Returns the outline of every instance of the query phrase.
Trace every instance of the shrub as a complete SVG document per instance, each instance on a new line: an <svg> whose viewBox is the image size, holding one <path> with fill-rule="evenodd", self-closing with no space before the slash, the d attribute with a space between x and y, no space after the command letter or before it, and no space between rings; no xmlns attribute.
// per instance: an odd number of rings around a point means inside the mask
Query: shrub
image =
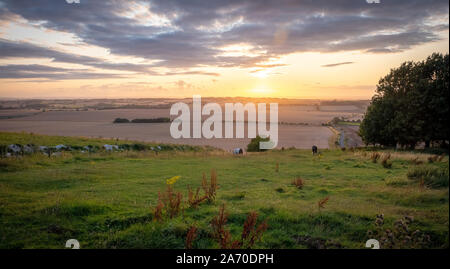
<svg viewBox="0 0 450 269"><path fill-rule="evenodd" d="M188 198L187 202L191 208L197 208L197 206L201 203L206 200L209 202L213 202L215 200L216 194L218 188L217 179L217 174L215 170L216 169L212 169L209 184L208 182L205 173L203 173L202 180L202 186L198 188L197 189L195 193L192 190L190 186L188 186ZM203 189L205 195L201 196L200 195L200 190Z"/></svg>
<svg viewBox="0 0 450 269"><path fill-rule="evenodd" d="M415 167L407 172L407 178L420 181L423 180L423 184L432 188L441 188L449 186L449 166L443 167L439 167L418 166L420 167Z"/></svg>
<svg viewBox="0 0 450 269"><path fill-rule="evenodd" d="M429 156L427 159L429 163L432 163L437 161L438 156L434 155L435 156Z"/></svg>
<svg viewBox="0 0 450 269"><path fill-rule="evenodd" d="M378 159L380 158L380 154L377 152L375 152L371 154L370 159L371 159L373 163L377 163Z"/></svg>
<svg viewBox="0 0 450 269"><path fill-rule="evenodd" d="M154 214L154 219L159 222L163 220L163 211L164 205L160 199L159 198L157 206L155 207Z"/></svg>
<svg viewBox="0 0 450 269"><path fill-rule="evenodd" d="M441 154L443 155L436 155L430 156L427 158L429 163L440 162L444 159L445 155L446 154Z"/></svg>
<svg viewBox="0 0 450 269"><path fill-rule="evenodd" d="M383 213L382 215L377 215L375 222L375 230L369 230L367 234L369 238L376 238L380 243L380 247L384 249L418 249L427 248L431 246L431 240L430 236L424 233L419 230L414 230L409 227L413 221L413 217L406 216L401 219L397 220L392 227L385 228L384 217Z"/></svg>
<svg viewBox="0 0 450 269"><path fill-rule="evenodd" d="M260 224L256 227L258 216L257 212L252 212L248 214L248 215L243 227L243 230L241 236L241 241L239 245L242 249L242 247L249 249L253 247L256 242L257 241L261 239L263 233L267 230L268 226L268 225L265 219L261 224Z"/></svg>
<svg viewBox="0 0 450 269"><path fill-rule="evenodd" d="M230 231L225 228L226 223L229 215L225 211L225 205L222 205L219 211L219 215L214 217L211 224L213 231L213 237L217 240L219 244L222 249L238 249L242 248L251 249L257 241L261 239L263 233L267 230L268 226L267 221L265 220L257 226L258 213L254 212L250 212L247 216L246 220L244 223L242 232L240 240L233 240Z"/></svg>
<svg viewBox="0 0 450 269"><path fill-rule="evenodd" d="M285 191L283 188L279 187L280 188L276 188L275 191L279 193L284 193Z"/></svg>
<svg viewBox="0 0 450 269"><path fill-rule="evenodd" d="M423 164L423 161L419 160L419 157L417 157L413 159L412 158L411 163L414 165L419 165Z"/></svg>
<svg viewBox="0 0 450 269"><path fill-rule="evenodd" d="M129 123L130 121L128 119L124 118L117 118L112 122L115 123Z"/></svg>
<svg viewBox="0 0 450 269"><path fill-rule="evenodd" d="M121 144L120 146L119 144L119 149L124 150L126 150L127 151L132 149L132 146L128 144Z"/></svg>
<svg viewBox="0 0 450 269"><path fill-rule="evenodd" d="M391 155L389 152L388 154L384 154L382 158L381 163L384 168L390 169L392 167L392 163L390 160L389 162Z"/></svg>
<svg viewBox="0 0 450 269"><path fill-rule="evenodd" d="M133 150L138 151L143 151L147 149L147 146L145 144L141 144L135 143L137 144L132 144L131 147Z"/></svg>
<svg viewBox="0 0 450 269"><path fill-rule="evenodd" d="M155 219L161 218L162 220L162 210L164 207L166 215L170 218L176 217L180 212L181 211L181 207L182 195L180 192L174 192L171 185L167 185L167 187L166 191L162 193L158 192L158 204L157 208L160 207L160 212L157 213L161 215L160 216L156 216L157 209L156 211L155 209Z"/></svg>
<svg viewBox="0 0 450 269"><path fill-rule="evenodd" d="M228 217L228 215L225 211L225 205L222 205L217 216L214 216L211 222L211 226L213 231L213 238L217 240L219 244L222 249L226 249L229 248L231 240L231 235L229 231L225 229L225 227Z"/></svg>
<svg viewBox="0 0 450 269"><path fill-rule="evenodd" d="M215 200L216 194L218 188L217 179L217 174L215 169L212 169L211 172L210 177L210 181L208 184L206 177L206 176L203 172L202 187L205 193L206 199L209 201L207 202L212 202Z"/></svg>
<svg viewBox="0 0 450 269"><path fill-rule="evenodd" d="M200 203L204 201L208 198L206 195L202 196L199 195L200 190L200 186L196 191L194 195L194 193L190 187L188 187L188 203L191 208L197 208L197 207Z"/></svg>
<svg viewBox="0 0 450 269"><path fill-rule="evenodd" d="M197 235L197 228L194 226L192 226L189 230L186 237L186 241L185 245L186 249L192 249L192 245Z"/></svg>
<svg viewBox="0 0 450 269"><path fill-rule="evenodd" d="M298 177L294 179L292 183L293 185L299 189L302 189L304 186L304 180L302 178Z"/></svg>
<svg viewBox="0 0 450 269"><path fill-rule="evenodd" d="M7 153L8 153L8 149L7 145L0 145L0 157L2 158L6 157Z"/></svg>
<svg viewBox="0 0 450 269"><path fill-rule="evenodd" d="M260 149L260 142L266 142L270 140L269 138L261 138L260 136L256 136L258 137L252 139L250 143L248 144L247 148L247 152L258 152L267 151L264 149Z"/></svg>
<svg viewBox="0 0 450 269"><path fill-rule="evenodd" d="M170 122L170 118L164 117L162 117L160 118L141 119L134 119L130 122L135 123L165 123Z"/></svg>
<svg viewBox="0 0 450 269"><path fill-rule="evenodd" d="M319 210L324 209L325 207L325 206L329 200L329 197L324 197L326 198L322 199L318 202L318 206Z"/></svg>

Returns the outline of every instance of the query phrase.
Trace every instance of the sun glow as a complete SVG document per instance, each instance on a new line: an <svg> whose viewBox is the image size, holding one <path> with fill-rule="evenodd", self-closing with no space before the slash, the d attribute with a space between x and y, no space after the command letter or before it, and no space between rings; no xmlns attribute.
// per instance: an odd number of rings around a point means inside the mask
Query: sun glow
<svg viewBox="0 0 450 269"><path fill-rule="evenodd" d="M250 90L250 94L254 96L267 96L272 95L276 92L273 89L269 88L266 86L258 86L260 87L256 87Z"/></svg>
<svg viewBox="0 0 450 269"><path fill-rule="evenodd" d="M258 70L251 71L251 75L258 78L267 78L271 71L270 69L256 69Z"/></svg>

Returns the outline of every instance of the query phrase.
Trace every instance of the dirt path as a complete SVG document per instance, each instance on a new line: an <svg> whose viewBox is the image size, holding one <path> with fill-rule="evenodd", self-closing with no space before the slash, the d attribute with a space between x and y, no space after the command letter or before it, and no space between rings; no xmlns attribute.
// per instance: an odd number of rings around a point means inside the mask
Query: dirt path
<svg viewBox="0 0 450 269"><path fill-rule="evenodd" d="M341 131L339 140L339 144L341 148L344 148L345 146L345 132L343 131Z"/></svg>
<svg viewBox="0 0 450 269"><path fill-rule="evenodd" d="M359 126L339 125L335 128L340 132L340 136L339 143L340 147L359 147L364 145L364 144L362 140L358 133L359 131Z"/></svg>

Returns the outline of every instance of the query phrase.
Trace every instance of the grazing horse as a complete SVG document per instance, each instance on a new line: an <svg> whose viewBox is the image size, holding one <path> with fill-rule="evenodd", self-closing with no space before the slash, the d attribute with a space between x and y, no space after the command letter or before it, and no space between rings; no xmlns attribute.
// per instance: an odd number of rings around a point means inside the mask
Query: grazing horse
<svg viewBox="0 0 450 269"><path fill-rule="evenodd" d="M312 148L312 154L314 155L318 153L318 149L317 146L313 145Z"/></svg>

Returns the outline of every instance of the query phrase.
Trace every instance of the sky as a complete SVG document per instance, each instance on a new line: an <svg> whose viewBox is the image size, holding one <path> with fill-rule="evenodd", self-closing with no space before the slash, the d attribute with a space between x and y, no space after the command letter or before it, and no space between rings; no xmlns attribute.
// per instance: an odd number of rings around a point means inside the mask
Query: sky
<svg viewBox="0 0 450 269"><path fill-rule="evenodd" d="M173 98L197 95L208 97L224 97L229 96L331 99L370 99L380 78L405 61L420 61L435 52L446 54L449 49L449 0L381 0L377 1L355 0L276 0L272 1L218 0L153 0L149 1L65 0L0 0L0 98Z"/></svg>

